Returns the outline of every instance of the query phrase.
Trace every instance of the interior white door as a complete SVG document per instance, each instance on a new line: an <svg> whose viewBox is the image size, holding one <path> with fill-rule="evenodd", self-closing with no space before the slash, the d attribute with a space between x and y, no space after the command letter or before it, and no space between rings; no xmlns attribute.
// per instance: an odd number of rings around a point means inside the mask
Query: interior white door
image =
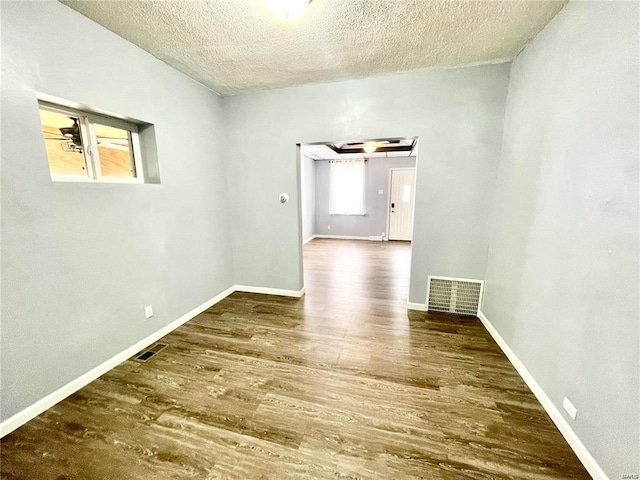
<svg viewBox="0 0 640 480"><path fill-rule="evenodd" d="M415 168L407 168L405 169L392 169L390 172L391 177L390 182L389 225L388 239L391 240L412 240L415 181Z"/></svg>

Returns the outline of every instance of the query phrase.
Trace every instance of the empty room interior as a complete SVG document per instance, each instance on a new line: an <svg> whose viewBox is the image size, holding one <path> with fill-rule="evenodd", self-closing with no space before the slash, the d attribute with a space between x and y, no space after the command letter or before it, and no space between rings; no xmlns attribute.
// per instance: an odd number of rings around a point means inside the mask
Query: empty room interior
<svg viewBox="0 0 640 480"><path fill-rule="evenodd" d="M1 1L0 477L4 479L357 479L640 479L640 5L637 1L271 0L69 0Z"/></svg>

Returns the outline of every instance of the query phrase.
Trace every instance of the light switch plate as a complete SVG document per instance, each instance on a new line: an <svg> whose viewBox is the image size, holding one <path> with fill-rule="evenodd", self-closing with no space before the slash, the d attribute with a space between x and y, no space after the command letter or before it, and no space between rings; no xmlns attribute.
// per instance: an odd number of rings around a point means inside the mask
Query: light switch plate
<svg viewBox="0 0 640 480"><path fill-rule="evenodd" d="M151 305L149 305L145 307L145 316L147 319L152 317L153 315L153 310Z"/></svg>

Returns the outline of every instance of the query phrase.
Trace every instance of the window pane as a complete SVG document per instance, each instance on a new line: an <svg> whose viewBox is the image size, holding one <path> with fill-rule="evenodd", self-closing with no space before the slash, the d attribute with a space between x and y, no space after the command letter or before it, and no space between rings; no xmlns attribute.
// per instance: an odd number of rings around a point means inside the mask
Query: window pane
<svg viewBox="0 0 640 480"><path fill-rule="evenodd" d="M364 159L352 159L354 160L330 161L330 196L329 213L332 215L365 215L365 199L364 195L365 177L365 163Z"/></svg>
<svg viewBox="0 0 640 480"><path fill-rule="evenodd" d="M126 177L135 178L136 176L132 145L129 131L113 127L95 123L94 128L96 136L102 176L111 177Z"/></svg>
<svg viewBox="0 0 640 480"><path fill-rule="evenodd" d="M40 115L49 166L52 175L64 175L87 176L87 172L81 134L79 118L71 115L40 109Z"/></svg>
<svg viewBox="0 0 640 480"><path fill-rule="evenodd" d="M402 197L402 202L406 203L410 202L410 199L411 185L405 185L403 186Z"/></svg>

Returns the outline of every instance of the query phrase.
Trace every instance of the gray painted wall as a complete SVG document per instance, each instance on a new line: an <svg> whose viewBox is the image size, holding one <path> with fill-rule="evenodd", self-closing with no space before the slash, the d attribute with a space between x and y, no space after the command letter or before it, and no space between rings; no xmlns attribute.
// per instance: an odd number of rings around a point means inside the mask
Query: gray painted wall
<svg viewBox="0 0 640 480"><path fill-rule="evenodd" d="M26 407L236 283L298 290L301 286L296 143L349 139L419 135L421 145L410 301L424 302L427 274L483 278L486 269L485 313L558 407L566 394L580 410L573 429L612 478L640 470L638 318L638 5L633 3L570 3L514 62L501 161L498 165L509 65L426 71L256 93L223 100L127 42L57 2L2 2L2 260L1 337L2 420ZM156 124L161 185L51 183L38 119L36 90ZM230 154L222 148L222 140L247 146ZM282 206L278 201L280 191L289 191L293 200ZM155 317L144 321L143 306L153 304ZM493 224L489 230L487 211L494 191ZM67 48L74 45L73 56L50 54Z"/></svg>
<svg viewBox="0 0 640 480"><path fill-rule="evenodd" d="M389 172L389 168L416 167L416 157L400 157L396 158L372 158L368 160L365 169L366 174L365 192L366 215L329 215L330 165L329 161L316 161L316 225L315 229L317 234L328 235L360 236L364 237L375 236L381 236L383 231L387 236L387 209ZM383 190L382 194L378 194L378 190ZM331 229L326 228L330 225Z"/></svg>
<svg viewBox="0 0 640 480"><path fill-rule="evenodd" d="M302 218L302 236L304 242L315 234L316 208L316 175L315 162L310 158L301 155L301 182L302 208L301 212Z"/></svg>
<svg viewBox="0 0 640 480"><path fill-rule="evenodd" d="M2 50L2 185L1 373L2 419L4 420L223 291L234 283L227 206L227 189L224 168L221 101L216 95L143 51L58 2L1 2ZM152 185L51 183L35 96L39 91L155 124L162 184ZM145 321L143 307L152 303L155 316Z"/></svg>
<svg viewBox="0 0 640 480"><path fill-rule="evenodd" d="M513 62L506 117L503 151L497 184L483 311L561 412L565 394L579 410L576 422L567 417L575 432L612 480L625 473L640 473L639 306L638 262L639 258L639 123L638 4L634 2L570 2Z"/></svg>
<svg viewBox="0 0 640 480"><path fill-rule="evenodd" d="M417 187L410 301L424 303L428 274L482 278L486 269L488 213L500 151L503 117L509 78L509 64L452 69L437 69L351 81L313 85L253 93L224 99L229 142L244 146L229 153L227 163L230 191L236 279L239 284L298 290L303 286L300 241L302 235L297 209L296 143L309 143L332 140L420 136L420 164L417 170ZM281 191L289 192L293 201L283 205L277 201Z"/></svg>

